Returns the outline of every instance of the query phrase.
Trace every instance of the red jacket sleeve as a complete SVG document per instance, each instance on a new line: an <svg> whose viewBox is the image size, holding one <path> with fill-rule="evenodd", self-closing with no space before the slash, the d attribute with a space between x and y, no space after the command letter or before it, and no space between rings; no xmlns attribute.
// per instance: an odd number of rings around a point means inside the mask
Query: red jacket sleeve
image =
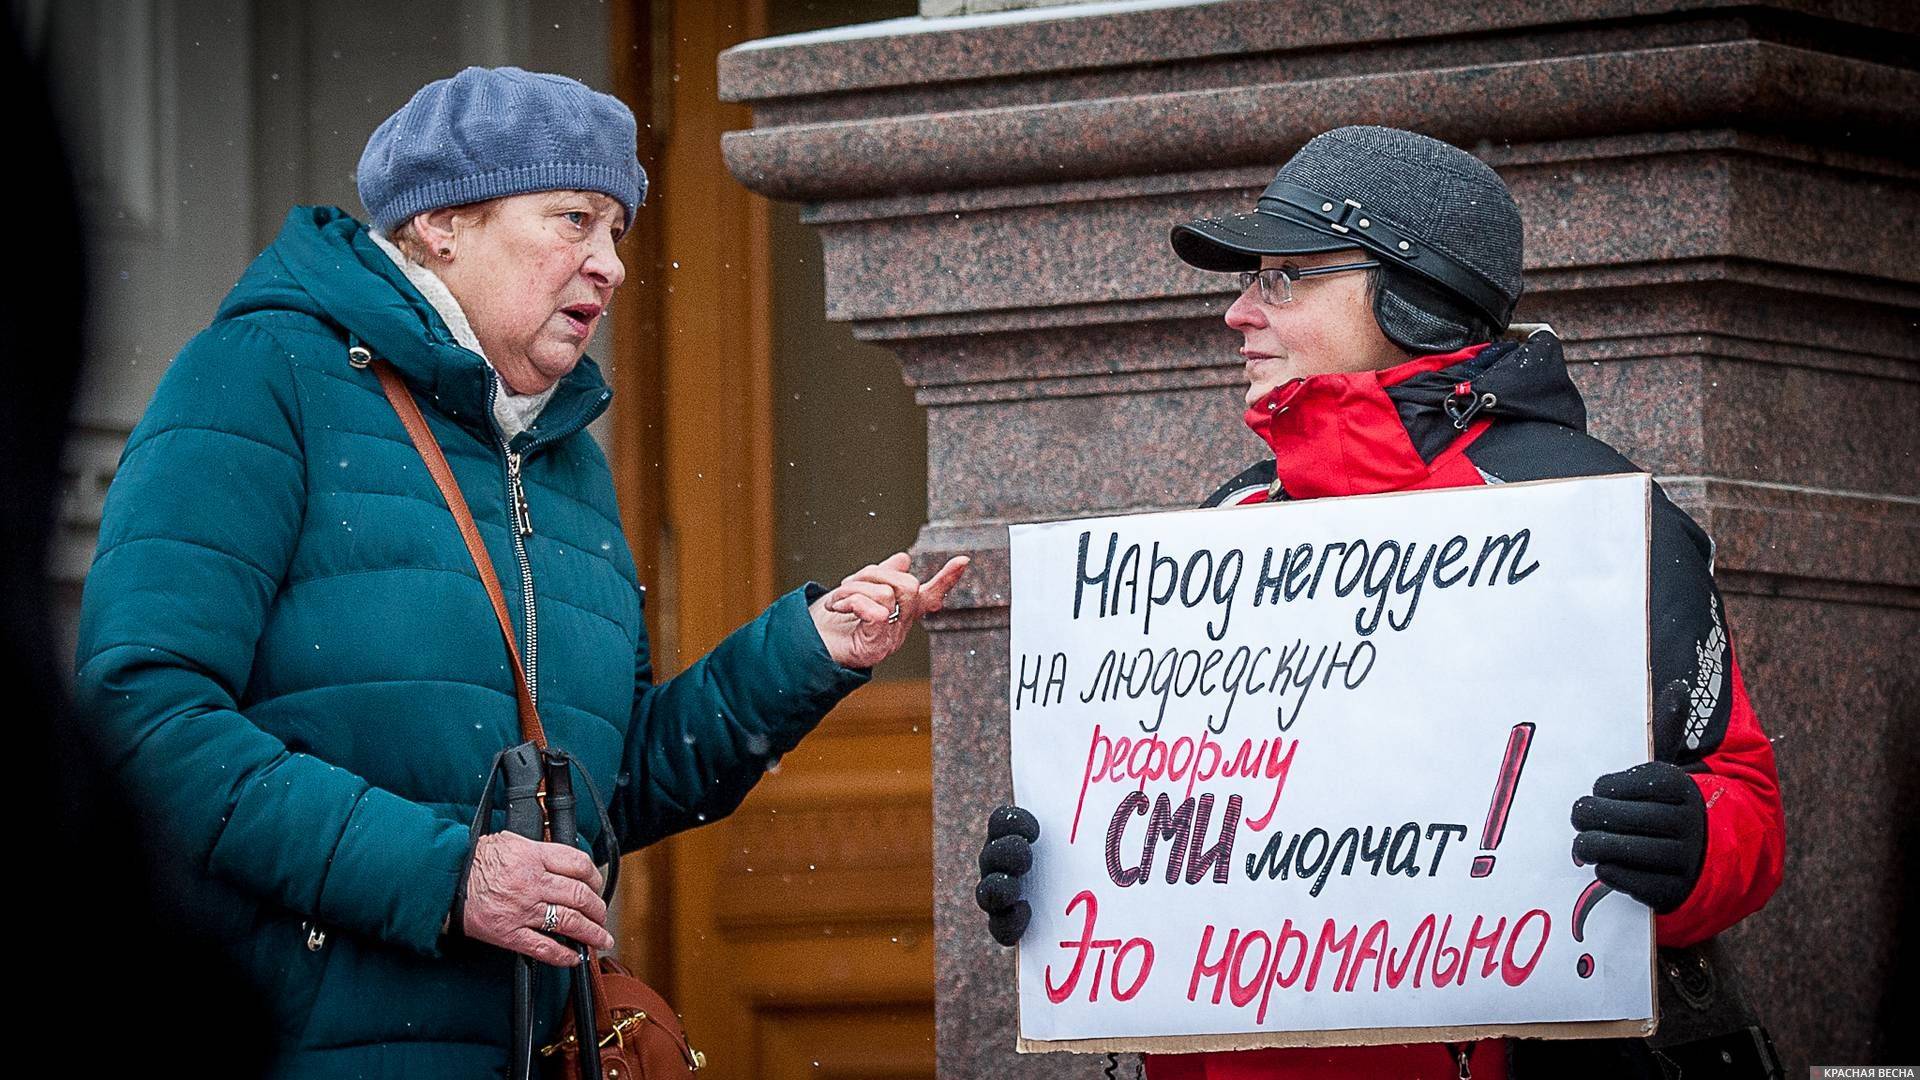
<svg viewBox="0 0 1920 1080"><path fill-rule="evenodd" d="M1762 907L1781 882L1784 857L1784 823L1773 750L1748 699L1736 657L1729 646L1731 704L1725 734L1718 746L1698 761L1685 765L1700 789L1707 809L1707 842L1702 873L1694 889L1680 907L1656 919L1657 941L1664 946L1685 946L1711 937Z"/></svg>

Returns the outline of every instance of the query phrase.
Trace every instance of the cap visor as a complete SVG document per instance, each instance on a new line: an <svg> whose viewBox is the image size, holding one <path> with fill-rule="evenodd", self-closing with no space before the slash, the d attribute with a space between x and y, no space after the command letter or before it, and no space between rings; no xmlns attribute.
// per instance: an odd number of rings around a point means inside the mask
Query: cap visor
<svg viewBox="0 0 1920 1080"><path fill-rule="evenodd" d="M1258 269L1261 255L1311 254L1364 246L1351 237L1326 232L1280 216L1258 211L1219 219L1204 219L1173 227L1170 239L1173 249L1184 262L1203 270L1227 272Z"/></svg>

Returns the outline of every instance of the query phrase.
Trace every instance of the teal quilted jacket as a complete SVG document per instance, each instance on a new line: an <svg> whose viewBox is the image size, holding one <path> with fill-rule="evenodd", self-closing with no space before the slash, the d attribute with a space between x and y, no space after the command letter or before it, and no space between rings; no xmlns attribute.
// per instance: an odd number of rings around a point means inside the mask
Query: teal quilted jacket
<svg viewBox="0 0 1920 1080"><path fill-rule="evenodd" d="M489 407L494 379L352 218L336 208L301 208L237 284L209 326L177 356L126 448L109 496L83 602L76 683L77 711L192 887L189 903L259 984L277 1022L283 1077L479 1077L504 1073L509 1009L506 953L440 935L467 847L467 828L494 753L519 739L511 676L495 617L447 508L371 372L348 365L353 344L393 362L420 402L472 509L503 584L550 740L579 756L608 799L619 848L625 852L733 810L774 757L787 751L866 675L833 663L807 616L805 592L789 593L676 678L654 685L635 570L621 531L608 464L586 428L612 396L591 358L566 376L533 427L503 447ZM519 460L531 533L511 528L508 459ZM559 1023L564 980L542 978L542 1039Z"/></svg>

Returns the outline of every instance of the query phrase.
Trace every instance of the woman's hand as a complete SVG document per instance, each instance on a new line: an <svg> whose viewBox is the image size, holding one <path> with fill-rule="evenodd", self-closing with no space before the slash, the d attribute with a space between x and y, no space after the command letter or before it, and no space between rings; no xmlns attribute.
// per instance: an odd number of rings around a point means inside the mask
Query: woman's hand
<svg viewBox="0 0 1920 1080"><path fill-rule="evenodd" d="M599 893L604 881L588 854L570 846L539 842L506 831L482 835L475 847L464 906L463 927L466 936L558 967L577 964L579 954L544 931L552 911L550 931L594 948L611 949L616 944L605 928L608 910Z"/></svg>
<svg viewBox="0 0 1920 1080"><path fill-rule="evenodd" d="M959 581L971 561L965 555L952 558L932 577L922 583L909 572L910 558L903 551L876 565L870 565L845 578L839 587L817 599L808 609L832 659L846 668L869 668L893 654L903 644L913 623L923 614L939 611L949 590Z"/></svg>

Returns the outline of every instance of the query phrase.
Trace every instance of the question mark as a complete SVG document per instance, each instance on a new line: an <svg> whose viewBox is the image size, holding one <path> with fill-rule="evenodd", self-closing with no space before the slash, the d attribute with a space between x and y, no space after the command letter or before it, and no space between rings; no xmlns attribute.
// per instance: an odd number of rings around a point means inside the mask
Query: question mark
<svg viewBox="0 0 1920 1080"><path fill-rule="evenodd" d="M1590 912L1606 896L1614 892L1612 887L1595 878L1587 885L1574 904L1571 923L1573 939L1577 942L1584 942L1585 922ZM1576 964L1576 972L1583 979L1591 976L1595 968L1595 958L1589 953L1582 953ZM1573 861L1577 867L1586 865L1576 856Z"/></svg>

